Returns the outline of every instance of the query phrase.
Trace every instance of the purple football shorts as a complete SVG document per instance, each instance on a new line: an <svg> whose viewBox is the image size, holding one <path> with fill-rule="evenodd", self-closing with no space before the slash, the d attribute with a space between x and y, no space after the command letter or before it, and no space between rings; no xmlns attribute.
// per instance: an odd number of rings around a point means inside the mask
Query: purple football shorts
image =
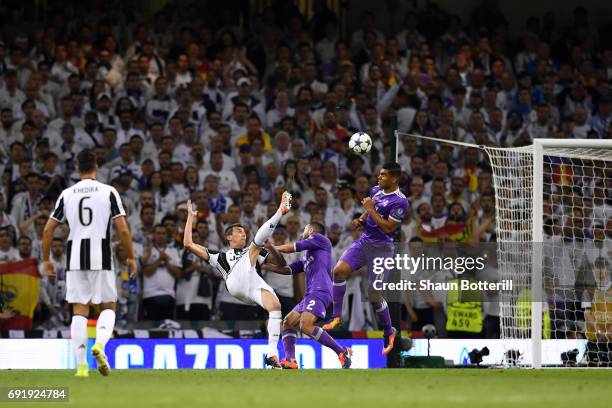
<svg viewBox="0 0 612 408"><path fill-rule="evenodd" d="M377 258L394 258L394 247L393 243L383 243L379 242L375 243L365 242L361 239L360 239L353 242L341 256L340 261L344 261L346 263L355 271L367 265L369 283L371 284L376 280L380 280L385 281L388 275L389 271L385 269L382 273L374 273L373 269L374 259Z"/></svg>
<svg viewBox="0 0 612 408"><path fill-rule="evenodd" d="M329 294L321 293L315 293L311 294L306 294L303 300L295 306L293 310L294 311L301 314L302 313L307 312L311 313L320 319L324 319L326 315L327 308L332 302L331 296Z"/></svg>

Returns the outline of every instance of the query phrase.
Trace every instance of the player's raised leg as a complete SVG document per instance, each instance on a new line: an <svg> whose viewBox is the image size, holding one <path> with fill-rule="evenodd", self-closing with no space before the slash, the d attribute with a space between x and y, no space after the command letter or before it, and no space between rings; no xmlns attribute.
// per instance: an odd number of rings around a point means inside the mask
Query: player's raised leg
<svg viewBox="0 0 612 408"><path fill-rule="evenodd" d="M99 372L104 376L108 376L110 372L110 366L108 363L104 350L105 346L111 337L114 329L115 321L115 302L110 303L104 303L101 305L103 309L98 318L96 329L96 340L94 345L92 348L92 353L97 362Z"/></svg>
<svg viewBox="0 0 612 408"><path fill-rule="evenodd" d="M73 315L71 325L71 340L76 359L77 367L76 377L89 377L89 369L86 356L88 339L87 326L89 311L89 306L82 304L73 304Z"/></svg>
<svg viewBox="0 0 612 408"><path fill-rule="evenodd" d="M281 305L275 293L265 289L261 289L261 305L268 311L269 315L267 327L268 335L268 352L266 356L266 365L275 368L281 368L281 367L278 357L278 342L280 335L282 319L281 309Z"/></svg>
<svg viewBox="0 0 612 408"><path fill-rule="evenodd" d="M342 368L350 368L351 364L351 359L352 353L351 349L342 347L325 331L322 328L315 325L318 318L315 314L306 311L301 314L299 323L300 325L300 331L318 342L322 345L331 349L338 355ZM308 305L311 306L316 307L316 303L313 304L311 300Z"/></svg>
<svg viewBox="0 0 612 408"><path fill-rule="evenodd" d="M284 369L297 369L298 365L295 356L295 346L297 338L297 332L295 328L299 323L301 314L293 310L284 318L282 325L282 338L284 353L284 357L281 362L281 367Z"/></svg>
<svg viewBox="0 0 612 408"><path fill-rule="evenodd" d="M397 331L392 325L388 304L379 292L370 287L369 290L369 298L380 322L382 322L384 326L384 344L382 352L384 355L388 355L392 351Z"/></svg>
<svg viewBox="0 0 612 408"><path fill-rule="evenodd" d="M259 249L263 247L265 243L272 235L276 227L280 221L283 215L289 211L291 207L291 194L285 190L282 195L281 201L278 209L274 215L259 228L249 249L249 255L251 260L251 264L254 265L258 255L259 255Z"/></svg>

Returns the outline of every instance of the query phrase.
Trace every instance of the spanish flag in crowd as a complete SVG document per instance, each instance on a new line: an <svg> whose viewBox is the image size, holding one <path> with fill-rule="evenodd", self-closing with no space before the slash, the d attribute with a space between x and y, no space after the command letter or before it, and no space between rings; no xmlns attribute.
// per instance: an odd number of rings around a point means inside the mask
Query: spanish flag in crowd
<svg viewBox="0 0 612 408"><path fill-rule="evenodd" d="M4 309L13 309L17 314L13 317L6 320L0 320L0 329L29 330L32 328L32 323L33 315L39 299L39 286L40 276L36 261L31 259L16 262L0 264L0 295Z"/></svg>
<svg viewBox="0 0 612 408"><path fill-rule="evenodd" d="M469 242L471 238L471 224L462 222L449 222L444 225L436 229L428 228L422 225L417 228L417 235L424 243L437 243L442 238L448 241L459 242Z"/></svg>

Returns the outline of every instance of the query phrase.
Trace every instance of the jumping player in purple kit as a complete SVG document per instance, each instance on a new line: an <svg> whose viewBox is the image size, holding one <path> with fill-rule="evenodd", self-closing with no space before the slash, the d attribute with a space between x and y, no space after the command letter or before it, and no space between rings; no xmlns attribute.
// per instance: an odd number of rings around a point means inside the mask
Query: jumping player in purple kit
<svg viewBox="0 0 612 408"><path fill-rule="evenodd" d="M327 333L319 327L315 325L318 320L325 318L327 308L332 302L332 278L331 274L332 260L332 246L330 241L325 235L325 227L319 223L313 222L305 227L302 236L302 240L274 247L269 249L284 253L289 253L306 251L305 256L289 265L280 266L272 264L264 263L261 268L274 272L284 274L294 274L305 272L306 276L306 292L304 298L284 319L282 325L282 339L286 357L281 362L281 366L286 369L297 369L298 365L295 359L295 346L297 333L294 327L299 324L300 331L327 347L335 351L340 361L342 368L350 368L352 350L341 346Z"/></svg>
<svg viewBox="0 0 612 408"><path fill-rule="evenodd" d="M352 272L368 264L372 257L394 257L393 233L399 227L407 212L409 203L406 197L399 189L401 169L397 163L387 163L381 169L378 178L378 186L373 187L369 197L364 198L362 202L365 212L357 219L353 221L353 227L364 225L364 231L359 239L353 242L340 258L333 271L334 280L333 287L333 319L327 324L323 326L323 330L329 330L338 326L341 322L343 300L346 289L346 280ZM369 298L379 319L384 323L384 341L383 354L388 355L393 348L397 330L392 326L388 306L381 294L372 287L375 279L385 279L386 273L381 276L376 276L369 270Z"/></svg>

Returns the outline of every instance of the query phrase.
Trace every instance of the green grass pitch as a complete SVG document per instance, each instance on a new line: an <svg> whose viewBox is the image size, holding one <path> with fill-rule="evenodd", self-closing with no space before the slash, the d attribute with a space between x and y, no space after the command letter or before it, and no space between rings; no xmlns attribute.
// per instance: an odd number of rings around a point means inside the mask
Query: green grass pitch
<svg viewBox="0 0 612 408"><path fill-rule="evenodd" d="M573 407L610 407L612 399L612 370L575 370L553 369L548 370L444 369L391 369L385 370L312 370L292 371L270 370L115 370L107 378L92 370L89 378L73 378L73 371L57 370L0 370L0 387L40 387L49 386L69 388L70 400L68 404L51 404L51 406L119 408L161 407L184 408L199 406L214 407L307 407L311 408L336 407L368 407L375 408L398 407L488 407ZM0 408L4 406L31 406L31 404L0 404Z"/></svg>

